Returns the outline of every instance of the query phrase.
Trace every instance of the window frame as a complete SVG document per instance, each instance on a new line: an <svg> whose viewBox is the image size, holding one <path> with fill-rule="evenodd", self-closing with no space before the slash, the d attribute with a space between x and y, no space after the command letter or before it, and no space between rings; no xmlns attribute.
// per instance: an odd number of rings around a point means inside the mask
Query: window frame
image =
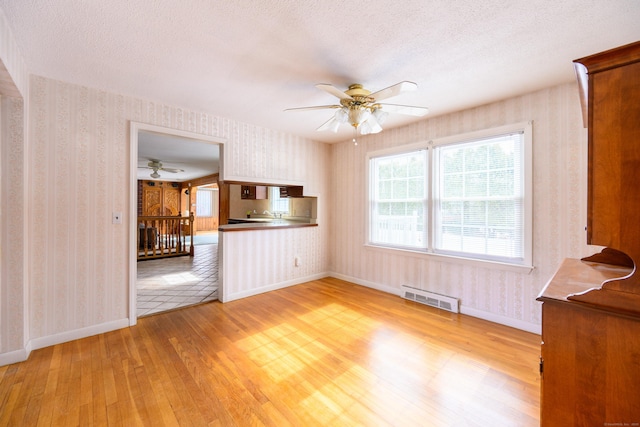
<svg viewBox="0 0 640 427"><path fill-rule="evenodd" d="M366 194L365 246L371 249L389 251L393 253L404 251L421 256L432 257L445 261L482 266L494 267L522 272L529 272L533 269L532 265L533 253L533 187L532 183L533 169L533 156L532 145L533 121L527 121L460 134L435 139L367 153L365 170L368 187ZM457 145L519 132L523 134L522 161L523 218L522 231L523 254L522 261L482 255L474 256L468 253L444 251L436 251L435 246L435 227L436 207L434 198L439 179L437 160L434 153L436 148L451 145ZM372 167L372 159L392 156L427 149L427 180L426 185L427 197L425 219L425 225L427 229L427 243L426 248L417 248L372 242L372 214L374 183Z"/></svg>

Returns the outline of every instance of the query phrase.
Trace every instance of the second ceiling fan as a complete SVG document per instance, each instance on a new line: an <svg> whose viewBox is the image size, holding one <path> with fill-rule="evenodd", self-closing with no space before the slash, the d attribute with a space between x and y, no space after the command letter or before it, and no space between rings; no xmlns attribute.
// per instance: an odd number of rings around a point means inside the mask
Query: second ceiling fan
<svg viewBox="0 0 640 427"><path fill-rule="evenodd" d="M185 172L183 169L164 167L161 161L154 159L150 159L146 166L138 166L140 168L150 169L154 171L149 175L153 178L160 178L161 176L157 171L163 171L173 173Z"/></svg>
<svg viewBox="0 0 640 427"><path fill-rule="evenodd" d="M315 84L316 87L340 99L340 105L327 105L286 109L285 111L300 111L322 109L337 109L335 114L317 129L318 131L329 130L336 133L341 124L347 123L354 128L355 132L359 130L361 135L372 134L382 131L381 125L389 113L393 113L417 116L425 116L428 112L428 108L424 107L382 103L379 102L402 93L417 90L417 84L409 81L404 81L373 93L359 84L352 84L346 91L342 91L329 84Z"/></svg>

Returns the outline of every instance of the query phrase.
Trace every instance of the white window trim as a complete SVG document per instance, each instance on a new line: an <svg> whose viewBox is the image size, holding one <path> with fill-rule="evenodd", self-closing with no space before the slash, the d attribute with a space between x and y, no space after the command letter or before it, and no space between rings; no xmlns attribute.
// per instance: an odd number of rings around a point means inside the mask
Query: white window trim
<svg viewBox="0 0 640 427"><path fill-rule="evenodd" d="M435 139L430 141L410 144L367 153L365 171L368 188L365 196L366 216L364 224L365 247L375 250L396 254L400 251L409 255L452 263L526 273L530 273L534 268L532 263L533 257L533 153L532 145L533 127L533 121L528 121ZM513 132L523 132L524 145L523 149L524 155L523 165L524 171L524 237L524 259L522 263L513 263L454 256L446 254L435 253L431 249L423 250L377 245L370 242L370 216L371 174L370 165L373 158L398 154L424 149L429 150L429 173L432 174L433 156L434 147L485 138ZM427 217L429 248L433 248L433 178L428 184L428 208Z"/></svg>

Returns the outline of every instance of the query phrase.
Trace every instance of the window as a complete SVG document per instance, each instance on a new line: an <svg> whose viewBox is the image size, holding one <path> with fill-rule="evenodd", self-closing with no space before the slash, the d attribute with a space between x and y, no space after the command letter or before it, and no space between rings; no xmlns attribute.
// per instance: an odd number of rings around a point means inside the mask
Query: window
<svg viewBox="0 0 640 427"><path fill-rule="evenodd" d="M207 188L199 188L197 192L196 201L196 216L201 217L213 217L213 189Z"/></svg>
<svg viewBox="0 0 640 427"><path fill-rule="evenodd" d="M432 141L392 152L376 153L369 156L370 189L369 243L377 246L424 251L429 253L523 265L531 265L531 123L526 123Z"/></svg>
<svg viewBox="0 0 640 427"><path fill-rule="evenodd" d="M372 180L374 184L372 188L371 207L371 241L385 245L402 246L413 248L426 248L427 240L426 228L427 200L426 192L427 170L427 150L416 151L371 159Z"/></svg>
<svg viewBox="0 0 640 427"><path fill-rule="evenodd" d="M283 197L285 198L280 197L280 187L269 187L270 211L275 214L276 213L288 215L289 211L289 198Z"/></svg>

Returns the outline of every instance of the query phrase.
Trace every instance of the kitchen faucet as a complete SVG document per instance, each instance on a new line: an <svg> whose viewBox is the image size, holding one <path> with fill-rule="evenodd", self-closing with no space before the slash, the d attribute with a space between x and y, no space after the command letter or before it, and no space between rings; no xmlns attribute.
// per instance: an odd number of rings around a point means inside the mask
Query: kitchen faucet
<svg viewBox="0 0 640 427"><path fill-rule="evenodd" d="M279 214L281 219L282 217L282 213L274 212L272 213L266 210L263 213L263 215L271 215L275 218L274 219L278 218L278 216Z"/></svg>

